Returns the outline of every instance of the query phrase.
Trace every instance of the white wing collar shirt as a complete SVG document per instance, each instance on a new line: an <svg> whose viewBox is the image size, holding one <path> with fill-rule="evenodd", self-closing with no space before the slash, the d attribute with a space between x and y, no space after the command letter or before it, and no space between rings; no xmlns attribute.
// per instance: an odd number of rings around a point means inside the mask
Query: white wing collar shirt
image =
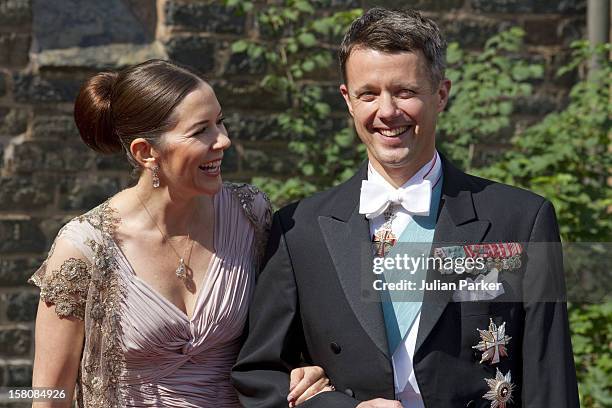
<svg viewBox="0 0 612 408"><path fill-rule="evenodd" d="M393 204L395 215L390 222L393 236L400 237L405 228L413 221L411 213L417 215L422 215L422 209L429 211L432 190L440 180L442 173L441 158L436 150L433 158L402 186L397 189L387 181L368 163L368 182L374 182L379 193L386 190L388 198L400 204ZM407 335L392 355L392 359L396 397L401 401L403 407L410 408L424 408L423 402L413 369L413 360L420 317L420 311ZM371 202L371 191L364 191L363 186L360 201L360 212L365 214L369 221L371 238L376 234L385 222L384 212L387 207ZM393 199L409 192L411 196L412 209L406 209L401 199ZM427 186L429 191L423 191L423 186ZM372 183L367 183L372 187Z"/></svg>

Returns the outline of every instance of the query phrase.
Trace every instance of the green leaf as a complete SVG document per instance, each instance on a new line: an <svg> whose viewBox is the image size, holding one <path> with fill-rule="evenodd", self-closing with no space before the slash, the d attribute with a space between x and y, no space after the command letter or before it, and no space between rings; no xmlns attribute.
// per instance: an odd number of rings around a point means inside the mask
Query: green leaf
<svg viewBox="0 0 612 408"><path fill-rule="evenodd" d="M232 43L231 47L231 51L234 53L241 53L245 51L248 47L249 46L249 42L245 40L239 40Z"/></svg>
<svg viewBox="0 0 612 408"><path fill-rule="evenodd" d="M305 176L312 176L314 173L314 165L312 164L307 164L301 167L303 168L301 169Z"/></svg>
<svg viewBox="0 0 612 408"><path fill-rule="evenodd" d="M502 115L507 116L511 114L513 110L513 107L511 102L506 101L499 104L499 113Z"/></svg>
<svg viewBox="0 0 612 408"><path fill-rule="evenodd" d="M315 20L312 24L312 29L316 32L320 34L326 35L330 33L332 26L329 21L328 19L318 19L320 20Z"/></svg>
<svg viewBox="0 0 612 408"><path fill-rule="evenodd" d="M303 72L301 68L299 66L295 65L291 67L291 72L294 78L297 79L301 79L303 76Z"/></svg>
<svg viewBox="0 0 612 408"><path fill-rule="evenodd" d="M346 148L350 147L355 144L355 139L352 133L348 131L344 131L335 135L334 139L337 144L341 147Z"/></svg>
<svg viewBox="0 0 612 408"><path fill-rule="evenodd" d="M282 13L282 16L286 19L293 22L297 21L299 18L300 17L298 11L289 9L284 9Z"/></svg>
<svg viewBox="0 0 612 408"><path fill-rule="evenodd" d="M298 46L297 42L293 39L288 39L286 47L288 52L294 54L292 53L296 53L298 50Z"/></svg>
<svg viewBox="0 0 612 408"><path fill-rule="evenodd" d="M543 76L544 72L544 68L542 65L536 64L532 64L534 65L530 65L529 68L531 72L531 78L540 78Z"/></svg>
<svg viewBox="0 0 612 408"><path fill-rule="evenodd" d="M304 32L298 35L298 41L305 47L312 47L316 45L317 43L316 37L311 33Z"/></svg>
<svg viewBox="0 0 612 408"><path fill-rule="evenodd" d="M310 72L314 70L315 69L315 65L314 61L310 60L307 60L302 63L302 69L306 72Z"/></svg>
<svg viewBox="0 0 612 408"><path fill-rule="evenodd" d="M294 4L294 7L300 11L309 14L313 14L315 10L309 2L304 0L296 0Z"/></svg>
<svg viewBox="0 0 612 408"><path fill-rule="evenodd" d="M247 53L251 59L256 59L262 56L265 51L265 49L261 46L256 45L251 43L247 49Z"/></svg>
<svg viewBox="0 0 612 408"><path fill-rule="evenodd" d="M331 110L330 107L327 103L321 102L317 102L314 104L314 108L320 116L328 116Z"/></svg>
<svg viewBox="0 0 612 408"><path fill-rule="evenodd" d="M463 59L463 53L459 46L459 44L455 42L448 44L447 51L447 56L446 54L447 62L450 66L459 62Z"/></svg>

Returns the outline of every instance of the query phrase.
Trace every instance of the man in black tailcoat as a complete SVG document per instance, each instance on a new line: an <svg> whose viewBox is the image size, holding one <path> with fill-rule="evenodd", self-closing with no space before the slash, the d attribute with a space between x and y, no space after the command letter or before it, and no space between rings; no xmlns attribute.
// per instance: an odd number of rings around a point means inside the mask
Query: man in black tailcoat
<svg viewBox="0 0 612 408"><path fill-rule="evenodd" d="M334 387L304 402L303 407L417 407L438 408L461 407L578 407L578 398L564 293L564 281L558 247L559 233L552 203L534 193L465 174L435 150L436 117L447 105L451 84L444 76L446 44L435 23L413 11L392 11L376 8L354 21L342 42L340 58L344 82L340 88L360 138L367 148L368 160L348 182L281 209L275 215L263 270L259 276L250 313L248 336L231 375L244 407L286 407L290 370L302 362L322 366ZM471 281L488 279L501 284L501 290L471 295L455 290L422 290L421 297L402 304L381 289L371 265L404 239L415 241L415 237L452 253L474 251L488 256L486 274L471 276ZM543 243L548 259L537 255L525 263L526 244ZM441 276L435 268L429 268L421 280L432 282ZM454 274L446 282L468 278Z"/></svg>

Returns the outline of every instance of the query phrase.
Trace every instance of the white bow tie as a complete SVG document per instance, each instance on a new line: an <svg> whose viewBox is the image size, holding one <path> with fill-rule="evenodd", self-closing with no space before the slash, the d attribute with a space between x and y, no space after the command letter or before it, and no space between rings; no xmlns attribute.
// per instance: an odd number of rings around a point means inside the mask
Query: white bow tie
<svg viewBox="0 0 612 408"><path fill-rule="evenodd" d="M424 180L420 183L396 190L392 190L376 182L363 179L361 189L359 214L365 214L367 219L373 219L384 213L390 204L399 204L409 213L413 215L425 216L429 215L429 211L431 198L431 182L428 180Z"/></svg>

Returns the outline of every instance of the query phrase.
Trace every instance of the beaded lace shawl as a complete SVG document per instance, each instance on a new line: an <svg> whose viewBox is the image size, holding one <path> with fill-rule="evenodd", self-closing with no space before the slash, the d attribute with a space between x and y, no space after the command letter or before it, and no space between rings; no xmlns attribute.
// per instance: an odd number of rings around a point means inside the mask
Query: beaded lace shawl
<svg viewBox="0 0 612 408"><path fill-rule="evenodd" d="M83 215L77 217L60 230L46 260L28 281L41 288L40 299L49 304L54 304L57 315L61 317L74 317L85 321L85 339L77 381L76 398L79 407L94 408L122 407L121 394L117 380L124 367L123 355L120 343L121 329L119 307L125 289L117 275L116 250L114 232L120 220L107 201ZM252 185L244 184L223 183L225 188L229 188L236 200L238 200L257 236L253 254L254 262L261 261L271 222L271 207L267 196ZM96 238L84 237L83 244L90 249L90 262L73 258L66 259L58 270L48 272L46 266L49 259L53 254L56 240L65 234L67 226L74 223L88 223L97 231ZM257 197L265 201L264 211L256 210L253 204Z"/></svg>

